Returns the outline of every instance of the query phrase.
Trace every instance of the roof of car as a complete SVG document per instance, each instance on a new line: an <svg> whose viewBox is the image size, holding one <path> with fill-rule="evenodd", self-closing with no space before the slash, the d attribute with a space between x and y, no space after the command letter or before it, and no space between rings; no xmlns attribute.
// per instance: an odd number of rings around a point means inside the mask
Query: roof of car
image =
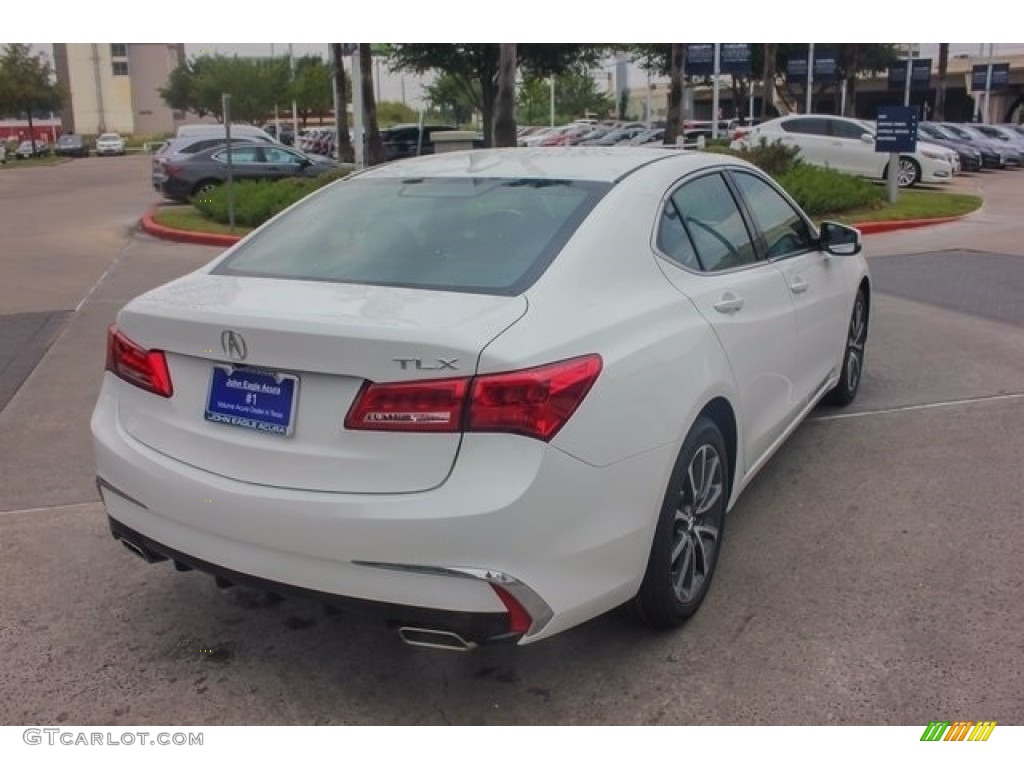
<svg viewBox="0 0 1024 768"><path fill-rule="evenodd" d="M364 174L376 178L452 177L478 176L482 178L523 178L613 182L650 163L672 158L681 159L690 171L732 160L724 155L684 151L672 148L616 147L587 146L583 147L567 147L507 148L448 152L407 159L375 167Z"/></svg>

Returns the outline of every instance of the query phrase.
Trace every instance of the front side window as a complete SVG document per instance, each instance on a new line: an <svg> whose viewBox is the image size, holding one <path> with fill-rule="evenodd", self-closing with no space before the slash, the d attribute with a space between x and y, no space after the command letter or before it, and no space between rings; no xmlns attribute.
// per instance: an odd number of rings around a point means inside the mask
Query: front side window
<svg viewBox="0 0 1024 768"><path fill-rule="evenodd" d="M536 280L609 187L605 183L544 179L434 178L359 178L334 184L313 195L254 235L216 268L215 273L395 286L511 295L518 294Z"/></svg>
<svg viewBox="0 0 1024 768"><path fill-rule="evenodd" d="M842 120L831 120L832 134L839 138L848 139L861 140L864 133L870 133L870 131L864 127L853 123Z"/></svg>
<svg viewBox="0 0 1024 768"><path fill-rule="evenodd" d="M302 158L296 154L284 149L272 147L268 147L263 149L266 162L278 164L292 164L297 165L302 163Z"/></svg>
<svg viewBox="0 0 1024 768"><path fill-rule="evenodd" d="M261 149L256 147L244 147L231 150L231 162L234 164L244 163L249 164L262 162ZM224 163L228 163L228 152L225 150L214 155L214 159Z"/></svg>
<svg viewBox="0 0 1024 768"><path fill-rule="evenodd" d="M685 184L670 197L693 243L701 268L710 272L736 268L754 263L757 257L750 234L737 204L723 177L719 174L711 174Z"/></svg>
<svg viewBox="0 0 1024 768"><path fill-rule="evenodd" d="M734 172L733 177L739 190L745 201L751 217L765 243L767 258L778 258L797 253L806 252L814 247L815 240L806 221L777 190L763 180L749 173L743 172Z"/></svg>

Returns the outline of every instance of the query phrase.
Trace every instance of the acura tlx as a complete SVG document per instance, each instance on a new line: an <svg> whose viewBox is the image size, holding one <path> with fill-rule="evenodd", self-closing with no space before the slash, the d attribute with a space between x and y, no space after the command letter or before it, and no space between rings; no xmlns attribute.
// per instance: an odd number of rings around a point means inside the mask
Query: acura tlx
<svg viewBox="0 0 1024 768"><path fill-rule="evenodd" d="M486 642L533 643L624 604L641 620L658 628L680 626L704 601L721 551L726 513L758 470L821 399L845 406L857 394L863 367L872 289L858 231L829 221L817 227L769 177L737 158L669 149L588 147L460 151L387 164L330 184L278 216L205 267L128 302L109 331L105 379L92 421L99 486L114 537L143 559L212 573L221 584L246 584L380 613L412 644L464 650Z"/></svg>

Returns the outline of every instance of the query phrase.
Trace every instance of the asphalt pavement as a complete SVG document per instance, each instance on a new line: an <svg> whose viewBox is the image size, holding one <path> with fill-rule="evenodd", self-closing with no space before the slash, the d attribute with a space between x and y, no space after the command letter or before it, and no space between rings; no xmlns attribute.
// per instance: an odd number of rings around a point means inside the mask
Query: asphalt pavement
<svg viewBox="0 0 1024 768"><path fill-rule="evenodd" d="M533 646L453 654L407 647L376 621L325 611L301 600L271 601L249 590L220 591L208 576L144 564L112 542L94 489L88 421L102 375L105 329L125 300L214 258L219 249L158 241L135 232L132 225L156 197L149 187L146 157L82 159L54 168L0 170L0 351L17 348L24 381L0 412L0 660L0 724L55 723L106 724L925 724L934 719L995 719L1001 724L1024 724L1024 586L1019 457L1024 451L1024 334L1020 275L1024 274L1024 171L958 178L958 186L981 185L987 201L981 212L959 223L866 237L876 284L866 372L859 398L849 410L819 408L770 462L730 515L718 574L703 610L682 631L651 634L613 613Z"/></svg>

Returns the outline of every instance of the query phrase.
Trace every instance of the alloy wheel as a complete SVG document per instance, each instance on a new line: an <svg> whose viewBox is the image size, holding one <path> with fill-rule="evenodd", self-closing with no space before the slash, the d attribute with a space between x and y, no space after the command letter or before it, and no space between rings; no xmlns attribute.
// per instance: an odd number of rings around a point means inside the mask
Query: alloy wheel
<svg viewBox="0 0 1024 768"><path fill-rule="evenodd" d="M696 450L686 472L677 500L674 518L670 573L674 592L678 600L684 603L690 602L700 591L713 570L722 520L723 463L715 446L705 443Z"/></svg>

